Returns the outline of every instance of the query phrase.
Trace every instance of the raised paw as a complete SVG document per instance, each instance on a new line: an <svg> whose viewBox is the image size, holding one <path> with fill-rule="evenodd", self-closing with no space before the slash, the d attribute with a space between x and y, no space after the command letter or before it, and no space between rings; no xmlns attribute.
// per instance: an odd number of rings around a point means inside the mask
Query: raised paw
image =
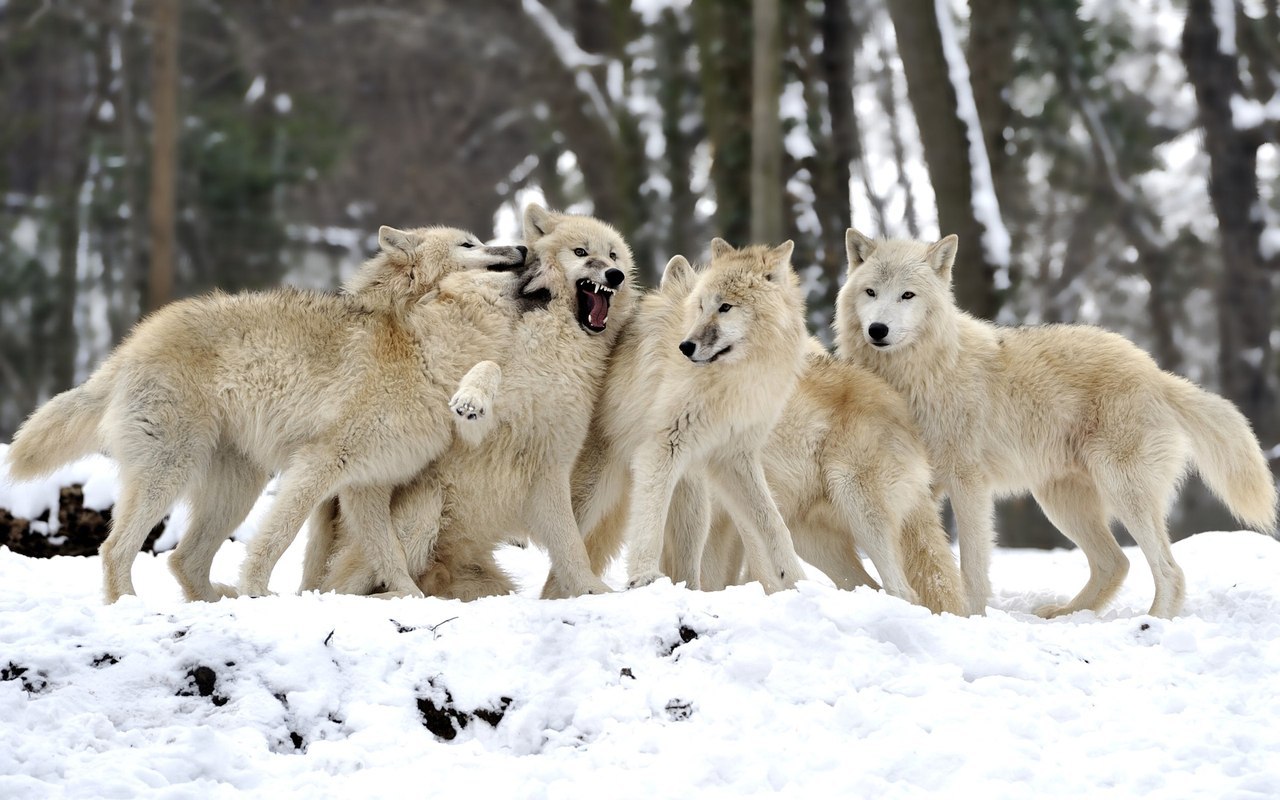
<svg viewBox="0 0 1280 800"><path fill-rule="evenodd" d="M460 417L467 420L477 420L483 418L487 412L489 404L489 399L484 393L471 388L460 388L451 399L449 403L450 408Z"/></svg>

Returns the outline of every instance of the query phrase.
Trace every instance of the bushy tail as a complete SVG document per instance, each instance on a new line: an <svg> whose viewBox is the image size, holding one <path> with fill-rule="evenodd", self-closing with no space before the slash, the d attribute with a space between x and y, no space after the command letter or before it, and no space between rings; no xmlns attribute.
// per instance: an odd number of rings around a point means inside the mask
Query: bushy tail
<svg viewBox="0 0 1280 800"><path fill-rule="evenodd" d="M920 603L935 613L947 612L958 615L967 615L967 608L959 570L949 544L948 536L941 523L935 501L929 500L921 502L909 512L904 521L901 547L907 580L918 596Z"/></svg>
<svg viewBox="0 0 1280 800"><path fill-rule="evenodd" d="M8 465L11 476L18 480L30 480L46 474L65 464L96 451L99 446L98 425L105 411L109 394L102 381L91 380L84 385L63 392L53 397L30 416L17 431L8 452Z"/></svg>
<svg viewBox="0 0 1280 800"><path fill-rule="evenodd" d="M1275 535L1277 523L1277 489L1267 461L1247 420L1231 402L1177 378L1169 393L1174 407L1181 416L1184 428L1191 440L1196 465L1203 481L1241 523L1260 531Z"/></svg>

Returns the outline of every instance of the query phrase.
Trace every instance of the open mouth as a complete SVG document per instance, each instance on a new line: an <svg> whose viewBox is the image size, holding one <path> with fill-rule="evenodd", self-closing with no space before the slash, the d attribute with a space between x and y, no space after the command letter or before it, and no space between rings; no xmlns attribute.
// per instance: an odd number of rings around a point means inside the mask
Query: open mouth
<svg viewBox="0 0 1280 800"><path fill-rule="evenodd" d="M491 272L513 272L520 271L524 266L524 260L516 262L498 262L487 265L485 269Z"/></svg>
<svg viewBox="0 0 1280 800"><path fill-rule="evenodd" d="M577 320L581 326L591 334L598 334L606 329L610 304L615 290L599 285L585 278L577 281Z"/></svg>

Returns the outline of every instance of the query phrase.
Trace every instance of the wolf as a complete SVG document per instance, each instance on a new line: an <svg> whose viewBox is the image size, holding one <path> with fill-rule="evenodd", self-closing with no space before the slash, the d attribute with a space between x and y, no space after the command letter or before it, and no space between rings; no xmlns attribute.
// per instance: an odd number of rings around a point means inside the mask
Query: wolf
<svg viewBox="0 0 1280 800"><path fill-rule="evenodd" d="M635 300L633 256L624 238L615 228L594 217L557 213L533 203L525 209L523 224L529 259L517 290L523 308L501 362L503 407L499 422L480 446L455 445L426 470L397 489L392 504L393 523L419 587L434 594L449 586L453 595L468 598L507 590L512 584L492 560L493 547L512 536L527 535L548 549L560 592L565 596L609 592L609 587L593 573L574 516L569 484L574 463L583 447L615 341L630 320ZM307 562L315 566L303 588L366 594L387 588L353 540L340 499L313 515Z"/></svg>
<svg viewBox="0 0 1280 800"><path fill-rule="evenodd" d="M508 346L512 324L519 314L518 276L504 273L525 263L523 247L486 247L473 234L449 227L400 231L386 226L379 231L380 252L363 267L354 282L355 293L327 294L290 289L233 295L217 294L172 303L141 321L84 384L53 397L21 426L9 451L11 474L30 479L97 449L119 461L121 490L110 534L101 549L107 602L135 593L130 570L146 534L182 495L192 503L191 524L168 563L188 600L214 600L238 593L232 587L211 584L208 571L217 548L247 514L273 471L283 471L277 497L242 566L240 593L265 595L271 570L311 510L322 498L342 492L365 537L394 536L387 521L390 487L412 476L451 444L458 423L488 404L501 376L490 360ZM373 552L395 552L385 545Z"/></svg>
<svg viewBox="0 0 1280 800"><path fill-rule="evenodd" d="M848 276L838 296L835 324L838 354L870 369L907 397L929 454L939 492L950 498L957 523L962 572L970 614L983 614L991 591L988 572L993 539L993 499L1029 490L1052 523L1084 551L1091 573L1084 587L1070 601L1038 609L1047 618L1086 609L1097 611L1111 600L1127 573L1128 562L1108 527L1118 517L1139 545L1155 578L1151 615L1171 618L1180 612L1185 594L1185 577L1172 555L1166 524L1167 508L1191 460L1212 491L1242 523L1273 533L1276 523L1276 487L1247 419L1228 401L1160 368L1146 353L1120 335L1084 325L1002 327L972 317L956 307L950 281L959 240L952 234L933 244L910 241L874 241L851 228L846 233Z"/></svg>
<svg viewBox="0 0 1280 800"><path fill-rule="evenodd" d="M866 550L888 593L938 612L962 614L966 609L960 577L931 487L932 471L907 400L867 369L828 354L819 347L807 356L802 374L762 452L765 477L801 557L827 574L843 590L862 585L879 586L863 568L856 548ZM702 589L715 590L739 580L741 542L725 509L717 509L702 564Z"/></svg>
<svg viewBox="0 0 1280 800"><path fill-rule="evenodd" d="M771 496L761 462L761 451L799 377L808 342L801 289L790 259L794 244L790 240L774 248L757 245L738 250L717 237L710 244L711 262L699 272L681 255L669 260L658 291L647 293L613 358L590 445L575 469L575 510L596 570L620 548L619 525L600 525L629 499L625 538L628 548L628 586L646 585L662 575L664 534L671 514L673 548L667 548L667 572L693 589L700 586L700 563L710 521L709 490L719 491L746 541L748 562L769 591L792 587L804 574L785 524ZM557 576L553 570L543 594L554 595Z"/></svg>

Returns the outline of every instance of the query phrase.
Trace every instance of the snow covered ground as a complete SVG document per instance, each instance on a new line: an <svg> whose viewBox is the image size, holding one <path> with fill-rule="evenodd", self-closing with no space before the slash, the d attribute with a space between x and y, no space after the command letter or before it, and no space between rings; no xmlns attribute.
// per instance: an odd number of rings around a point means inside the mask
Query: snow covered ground
<svg viewBox="0 0 1280 800"><path fill-rule="evenodd" d="M1045 622L1027 610L1079 588L1087 570L1078 551L996 551L992 578L998 593L986 618L937 617L876 591L838 592L818 577L794 590L766 597L755 584L717 593L691 592L664 582L636 591L562 601L535 599L547 562L537 549L507 548L501 558L526 587L520 595L469 602L291 595L210 603L182 604L162 556L140 555L134 573L140 596L103 606L98 558L27 559L0 547L0 797L239 797L453 796L543 798L737 797L772 794L796 797L1280 797L1280 542L1254 533L1204 533L1174 545L1189 582L1185 615L1169 622L1146 617L1152 582L1138 552L1122 595L1107 613ZM299 577L301 540L277 568L272 587L287 594ZM245 546L230 541L215 562L215 579L233 583ZM38 487L6 487L0 478L0 502L34 502Z"/></svg>

